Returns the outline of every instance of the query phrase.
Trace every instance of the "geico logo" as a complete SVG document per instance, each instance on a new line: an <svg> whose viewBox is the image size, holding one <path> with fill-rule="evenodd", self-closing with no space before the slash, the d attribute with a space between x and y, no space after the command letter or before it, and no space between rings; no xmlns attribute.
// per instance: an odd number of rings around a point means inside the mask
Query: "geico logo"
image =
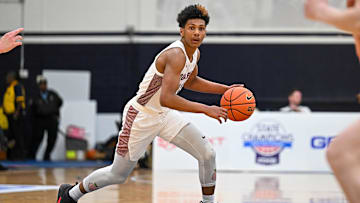
<svg viewBox="0 0 360 203"><path fill-rule="evenodd" d="M327 147L330 143L333 138L335 138L335 136L315 136L311 138L311 147L315 149L323 149Z"/></svg>

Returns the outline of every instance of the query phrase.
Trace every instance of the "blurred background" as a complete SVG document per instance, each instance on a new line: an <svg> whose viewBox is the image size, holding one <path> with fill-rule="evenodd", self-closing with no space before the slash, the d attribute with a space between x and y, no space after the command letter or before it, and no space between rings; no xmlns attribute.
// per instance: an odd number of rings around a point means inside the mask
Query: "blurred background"
<svg viewBox="0 0 360 203"><path fill-rule="evenodd" d="M36 78L40 75L45 76L48 88L56 91L64 102L61 108L59 129L65 134L71 124L80 129L88 140L88 148L94 148L97 143L104 143L115 137L121 124L121 115L124 105L136 92L140 80L158 52L173 41L179 39L179 29L176 21L177 13L188 4L200 3L206 6L210 14L210 21L207 37L200 48L199 75L205 78L227 84L243 83L256 94L258 111L277 111L288 104L288 97L293 88L302 92L302 104L310 108L312 112L359 112L360 108L356 96L360 91L359 82L360 68L354 50L352 37L326 25L306 20L303 15L303 0L254 0L250 1L228 0L224 1L158 0L51 0L0 0L0 32L4 33L19 27L24 27L24 46L17 48L9 53L0 55L0 88L2 97L7 87L5 77L9 71L16 71L25 90L27 107L24 127L25 139L30 139L33 132L31 103L39 90ZM200 94L184 90L180 94L189 99L210 104L219 104L220 95ZM59 135L54 150L60 150L59 154L52 155L53 159L63 159L63 148L64 137ZM346 2L333 0L329 3L338 7L344 7Z"/></svg>
<svg viewBox="0 0 360 203"><path fill-rule="evenodd" d="M325 158L325 149L334 137L348 125L359 118L360 106L360 70L352 36L329 26L304 19L303 11L304 0L69 0L0 0L0 35L4 34L19 27L23 27L24 45L0 56L0 170L15 169L0 173L0 193L8 193L0 197L0 201L10 202L24 200L28 202L48 202L56 196L57 184L79 181L94 169L111 163L122 119L121 114L126 102L135 95L140 81L157 54L170 43L179 39L179 28L176 21L177 15L186 5L198 3L202 4L209 10L210 18L207 35L200 49L199 76L226 84L242 83L254 93L258 108L248 120L241 122L228 122L222 125L203 115L183 113L189 119L207 135L217 153L217 162L219 174L218 200L222 202L320 202L343 203L345 199L333 176ZM86 202L98 202L106 198L110 201L124 198L133 203L137 197L140 202L194 202L199 201L196 160L162 139L156 138L139 162L138 168L151 169L145 172L136 170L122 189L111 187L102 193L86 196ZM184 90L179 94L188 99L218 106L221 95L202 94ZM31 192L16 196L8 184L35 184L47 187L48 192ZM13 98L22 108L20 112L6 112ZM344 9L346 1L330 0L331 5ZM193 173L179 172L179 170L192 170ZM166 173L158 172L164 169L170 171ZM254 170L261 173L246 173ZM13 92L23 93L14 96ZM29 172L22 169L35 169ZM238 183L243 184L239 190ZM220 173L225 170L230 173Z"/></svg>

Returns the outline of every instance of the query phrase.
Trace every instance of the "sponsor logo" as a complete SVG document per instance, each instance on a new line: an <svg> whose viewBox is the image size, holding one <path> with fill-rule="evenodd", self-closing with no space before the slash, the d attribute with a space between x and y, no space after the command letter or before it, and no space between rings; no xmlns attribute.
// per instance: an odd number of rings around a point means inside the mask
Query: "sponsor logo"
<svg viewBox="0 0 360 203"><path fill-rule="evenodd" d="M279 156L282 151L286 148L291 148L293 140L293 134L287 133L285 128L278 122L274 120L263 120L254 125L250 131L243 134L244 147L251 147L256 154L256 163L264 165L272 165L279 164L280 161Z"/></svg>
<svg viewBox="0 0 360 203"><path fill-rule="evenodd" d="M336 136L313 136L311 139L311 148L316 149L324 149L328 147L331 142L335 137Z"/></svg>
<svg viewBox="0 0 360 203"><path fill-rule="evenodd" d="M246 95L246 99L249 100L250 100L254 97L252 95L248 96L249 95Z"/></svg>
<svg viewBox="0 0 360 203"><path fill-rule="evenodd" d="M171 151L175 149L176 147L176 146L159 137L157 139L157 143L158 147L162 148L168 151Z"/></svg>
<svg viewBox="0 0 360 203"><path fill-rule="evenodd" d="M210 137L212 138L208 138L210 143L214 146L222 146L224 142L225 138L226 137Z"/></svg>

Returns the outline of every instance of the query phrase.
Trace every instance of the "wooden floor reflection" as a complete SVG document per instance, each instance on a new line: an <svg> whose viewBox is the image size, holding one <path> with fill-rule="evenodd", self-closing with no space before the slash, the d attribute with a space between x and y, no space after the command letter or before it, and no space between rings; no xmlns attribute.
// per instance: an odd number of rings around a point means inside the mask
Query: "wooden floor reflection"
<svg viewBox="0 0 360 203"><path fill-rule="evenodd" d="M233 172L219 172L216 192L218 202L223 203L339 203L345 203L346 201L332 174L288 173L255 173ZM126 184L110 186L84 196L79 202L84 203L172 203L198 203L201 199L200 186L197 172L191 171L181 171L173 172L165 171L153 172L150 170L135 170L131 175ZM76 169L65 169L60 168L54 169L14 170L0 172L0 203L55 203L56 199L57 191L55 187L62 183L74 183L80 180L95 169L82 168ZM36 185L41 188L35 188Z"/></svg>

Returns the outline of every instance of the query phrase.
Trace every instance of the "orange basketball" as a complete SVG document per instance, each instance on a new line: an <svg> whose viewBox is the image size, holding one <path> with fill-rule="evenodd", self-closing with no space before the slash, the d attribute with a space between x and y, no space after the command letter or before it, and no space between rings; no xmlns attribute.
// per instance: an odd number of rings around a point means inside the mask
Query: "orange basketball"
<svg viewBox="0 0 360 203"><path fill-rule="evenodd" d="M255 98L252 92L246 88L242 87L235 87L226 91L223 95L220 102L221 107L228 109L228 117L230 120L237 121L242 121L247 119L251 116L254 111L256 107L256 103Z"/></svg>

